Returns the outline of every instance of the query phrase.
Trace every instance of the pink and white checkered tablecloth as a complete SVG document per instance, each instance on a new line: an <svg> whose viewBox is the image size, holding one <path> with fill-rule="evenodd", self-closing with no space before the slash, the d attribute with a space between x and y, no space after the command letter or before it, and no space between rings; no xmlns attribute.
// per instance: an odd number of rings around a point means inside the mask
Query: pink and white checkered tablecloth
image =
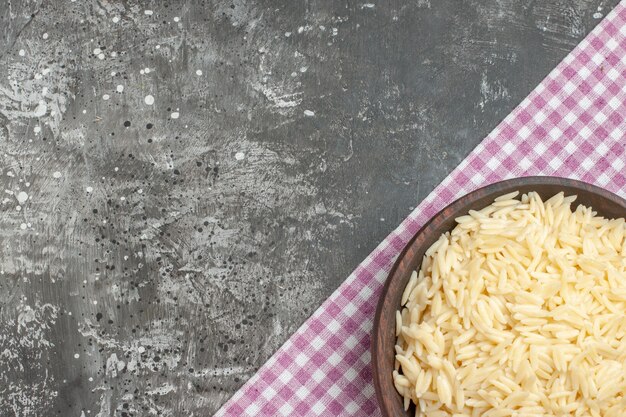
<svg viewBox="0 0 626 417"><path fill-rule="evenodd" d="M216 415L220 417L299 416L379 416L370 367L370 335L379 292L395 259L406 243L430 217L458 197L478 187L507 178L534 175L555 175L579 179L603 187L626 198L626 0L615 8L535 89L413 212L409 217L372 252L331 296Z"/></svg>

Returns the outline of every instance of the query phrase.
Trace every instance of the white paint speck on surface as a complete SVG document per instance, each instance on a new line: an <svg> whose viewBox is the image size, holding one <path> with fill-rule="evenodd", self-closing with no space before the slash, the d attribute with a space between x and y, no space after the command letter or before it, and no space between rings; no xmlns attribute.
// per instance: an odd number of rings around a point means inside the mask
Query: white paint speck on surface
<svg viewBox="0 0 626 417"><path fill-rule="evenodd" d="M47 40L49 36L48 33L44 33L42 36L42 37L45 41L46 38Z"/></svg>
<svg viewBox="0 0 626 417"><path fill-rule="evenodd" d="M149 73L151 72L150 68L146 67L145 69L144 67L144 73L148 74Z"/></svg>
<svg viewBox="0 0 626 417"><path fill-rule="evenodd" d="M306 66L304 66L300 68L300 72L303 73L305 73L308 69L308 67Z"/></svg>
<svg viewBox="0 0 626 417"><path fill-rule="evenodd" d="M171 118L174 119L178 119L180 115L179 112L172 112L171 114Z"/></svg>
<svg viewBox="0 0 626 417"><path fill-rule="evenodd" d="M110 95L108 94L104 94L102 97L105 101L110 99Z"/></svg>
<svg viewBox="0 0 626 417"><path fill-rule="evenodd" d="M98 58L101 60L103 60L105 57L104 53L100 53L99 55L98 53Z"/></svg>
<svg viewBox="0 0 626 417"><path fill-rule="evenodd" d="M41 127L39 126L35 126L33 130L36 134L41 132Z"/></svg>
<svg viewBox="0 0 626 417"><path fill-rule="evenodd" d="M22 207L19 205L18 204L15 208L16 211L21 211Z"/></svg>
<svg viewBox="0 0 626 417"><path fill-rule="evenodd" d="M370 8L370 9L375 7L375 4L373 3L366 3L362 5L361 4L361 9Z"/></svg>
<svg viewBox="0 0 626 417"><path fill-rule="evenodd" d="M180 17L177 16L173 18L174 22L178 22L180 21Z"/></svg>
<svg viewBox="0 0 626 417"><path fill-rule="evenodd" d="M593 14L593 18L598 19L602 18L603 16L603 14L599 12L597 12Z"/></svg>
<svg viewBox="0 0 626 417"><path fill-rule="evenodd" d="M197 71L196 69L196 75L201 76L203 74L202 70L198 69Z"/></svg>
<svg viewBox="0 0 626 417"><path fill-rule="evenodd" d="M312 117L316 115L315 114L313 111L309 110L304 110L304 115L308 117Z"/></svg>
<svg viewBox="0 0 626 417"><path fill-rule="evenodd" d="M151 95L147 95L144 99L145 104L149 105L153 105L155 100L153 96Z"/></svg>
<svg viewBox="0 0 626 417"><path fill-rule="evenodd" d="M300 26L297 30L298 33L300 34L304 32L304 27L302 26Z"/></svg>
<svg viewBox="0 0 626 417"><path fill-rule="evenodd" d="M25 203L28 199L28 195L26 192L22 191L20 191L17 195L17 201L21 204Z"/></svg>
<svg viewBox="0 0 626 417"><path fill-rule="evenodd" d="M245 158L245 154L242 152L237 152L235 155L235 159L238 160L243 160Z"/></svg>
<svg viewBox="0 0 626 417"><path fill-rule="evenodd" d="M74 357L76 359L80 358L80 356L77 352L76 354L75 352Z"/></svg>
<svg viewBox="0 0 626 417"><path fill-rule="evenodd" d="M37 117L41 117L45 115L47 111L47 105L44 100L40 100L37 107L36 107L34 111L34 115Z"/></svg>
<svg viewBox="0 0 626 417"><path fill-rule="evenodd" d="M117 172L119 171L119 167L114 167L114 171Z"/></svg>
<svg viewBox="0 0 626 417"><path fill-rule="evenodd" d="M145 9L144 14L149 16L152 15L153 15L153 11L151 10L146 10Z"/></svg>
<svg viewBox="0 0 626 417"><path fill-rule="evenodd" d="M61 172L57 171L56 171L52 174L53 178L58 179L62 177L62 176Z"/></svg>
<svg viewBox="0 0 626 417"><path fill-rule="evenodd" d="M21 223L20 225L20 229L25 230L27 229L27 224L25 223Z"/></svg>
<svg viewBox="0 0 626 417"><path fill-rule="evenodd" d="M86 114L87 112L86 108L85 110L84 108L82 111L83 114Z"/></svg>
<svg viewBox="0 0 626 417"><path fill-rule="evenodd" d="M113 77L116 76L116 72L114 71L113 71L109 74Z"/></svg>
<svg viewBox="0 0 626 417"><path fill-rule="evenodd" d="M284 36L286 37L290 37L292 34L292 32L285 32Z"/></svg>
<svg viewBox="0 0 626 417"><path fill-rule="evenodd" d="M116 91L120 93L124 91L124 86L120 84L121 85L117 85L116 87Z"/></svg>
<svg viewBox="0 0 626 417"><path fill-rule="evenodd" d="M127 199L123 196L121 197L120 198L121 201L125 201Z"/></svg>
<svg viewBox="0 0 626 417"><path fill-rule="evenodd" d="M102 54L102 52L101 48L98 47L94 49L93 52L94 55L99 55L101 52Z"/></svg>
<svg viewBox="0 0 626 417"><path fill-rule="evenodd" d="M89 186L86 187L86 192L89 193L93 192L93 187Z"/></svg>
<svg viewBox="0 0 626 417"><path fill-rule="evenodd" d="M120 17L118 16L114 16L112 19L113 23L118 23L120 21Z"/></svg>
<svg viewBox="0 0 626 417"><path fill-rule="evenodd" d="M25 56L25 51L24 49L20 49L18 53L20 57L21 55L22 57Z"/></svg>

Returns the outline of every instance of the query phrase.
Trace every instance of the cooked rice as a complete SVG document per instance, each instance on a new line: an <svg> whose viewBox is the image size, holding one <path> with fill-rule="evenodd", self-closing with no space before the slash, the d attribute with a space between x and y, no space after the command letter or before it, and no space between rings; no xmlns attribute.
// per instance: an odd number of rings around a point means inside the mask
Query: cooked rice
<svg viewBox="0 0 626 417"><path fill-rule="evenodd" d="M393 376L396 388L403 397L405 409L416 403L416 416L435 417L478 417L567 416L626 417L626 227L624 219L609 220L596 215L592 209L581 205L571 212L570 205L577 197L560 193L543 202L537 193L531 192L516 199L518 192L496 198L492 205L458 218L455 229L443 235L426 252L419 272L413 273L402 297L402 309L396 313L396 364Z"/></svg>

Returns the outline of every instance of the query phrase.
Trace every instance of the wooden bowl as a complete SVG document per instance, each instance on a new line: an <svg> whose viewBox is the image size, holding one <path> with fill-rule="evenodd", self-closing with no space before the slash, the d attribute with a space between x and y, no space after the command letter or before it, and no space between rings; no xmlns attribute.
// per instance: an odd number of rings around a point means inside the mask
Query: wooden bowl
<svg viewBox="0 0 626 417"><path fill-rule="evenodd" d="M382 291L375 316L371 348L373 369L373 378L380 409L384 417L414 416L413 404L408 412L404 410L402 397L397 393L393 384L395 333L395 313L400 308L401 296L413 270L419 270L425 251L444 233L451 230L455 225L455 218L468 213L470 209L478 210L492 203L495 198L510 192L517 191L521 194L533 191L537 192L545 200L562 191L567 195L578 195L574 205L581 204L592 207L598 214L608 218L626 217L626 201L610 192L592 185L578 181L555 177L523 177L499 182L476 190L460 198L441 211L422 227L403 250L390 273Z"/></svg>

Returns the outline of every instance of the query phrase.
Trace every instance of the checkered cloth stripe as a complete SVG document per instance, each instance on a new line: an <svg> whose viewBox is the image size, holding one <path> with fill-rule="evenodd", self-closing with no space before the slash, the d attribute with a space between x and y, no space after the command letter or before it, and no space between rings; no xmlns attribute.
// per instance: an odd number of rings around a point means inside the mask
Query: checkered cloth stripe
<svg viewBox="0 0 626 417"><path fill-rule="evenodd" d="M426 221L453 200L478 187L507 178L535 175L554 175L588 181L626 198L626 1L615 8L455 170L417 207L409 217L374 250L333 294L236 394L215 415L220 417L299 416L380 416L375 397L370 364L370 335L379 292L395 259L404 246Z"/></svg>

